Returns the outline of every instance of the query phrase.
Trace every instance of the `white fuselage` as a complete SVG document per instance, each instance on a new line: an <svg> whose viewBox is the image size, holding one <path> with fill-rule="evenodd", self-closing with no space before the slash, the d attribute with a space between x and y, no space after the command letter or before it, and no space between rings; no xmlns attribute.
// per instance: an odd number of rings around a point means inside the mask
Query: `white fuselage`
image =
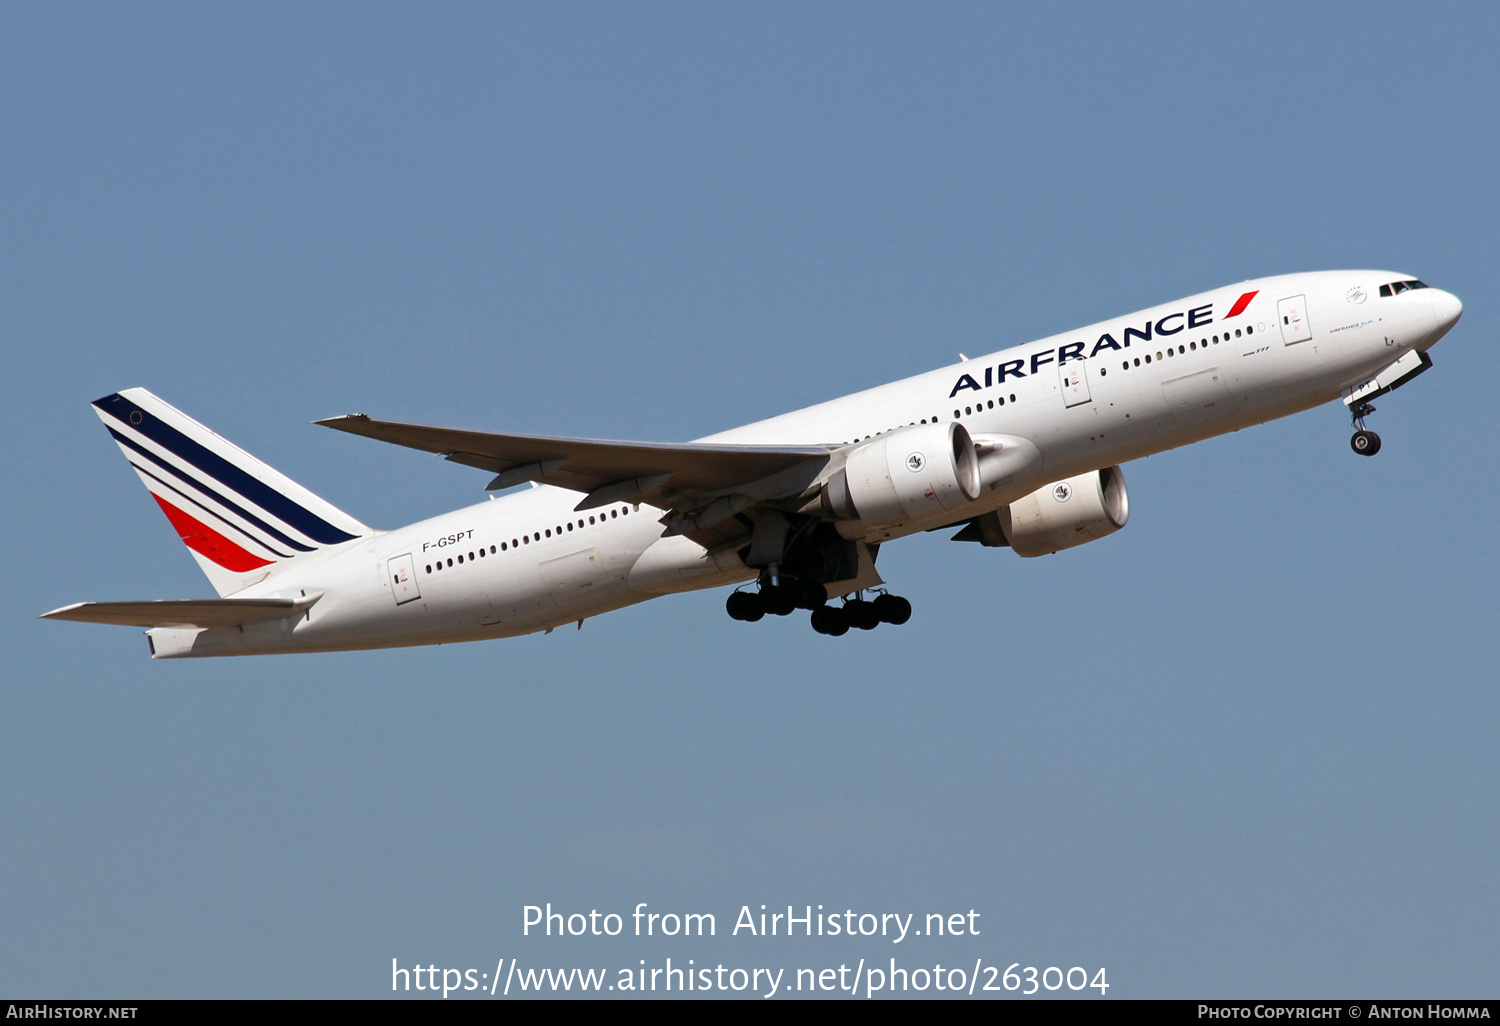
<svg viewBox="0 0 1500 1026"><path fill-rule="evenodd" d="M974 436L992 433L1028 438L1043 454L1042 479L984 491L970 508L926 520L867 526L863 541L885 541L996 510L1044 483L1143 457L1336 400L1411 349L1425 350L1451 326L1448 294L1433 288L1380 297L1378 286L1408 277L1385 271L1314 272L1248 281L966 361L715 435L704 441L752 444L846 445L907 424L958 419ZM515 636L574 622L669 592L719 586L756 577L732 552L711 555L684 537L662 538L661 510L620 504L577 513L577 492L538 486L324 551L243 592L242 597L322 597L298 620L239 629L151 631L157 656L379 648ZM398 595L390 569L410 555L411 585Z"/></svg>

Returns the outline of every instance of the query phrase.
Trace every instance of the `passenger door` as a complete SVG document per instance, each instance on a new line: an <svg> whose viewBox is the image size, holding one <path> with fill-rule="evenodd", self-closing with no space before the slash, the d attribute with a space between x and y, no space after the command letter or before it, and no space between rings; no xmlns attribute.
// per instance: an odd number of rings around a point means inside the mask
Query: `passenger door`
<svg viewBox="0 0 1500 1026"><path fill-rule="evenodd" d="M1066 409L1092 401L1087 377L1085 358L1073 358L1058 367L1061 391Z"/></svg>
<svg viewBox="0 0 1500 1026"><path fill-rule="evenodd" d="M420 593L412 555L409 553L389 558L387 568L387 572L395 602L398 606L405 603L420 598Z"/></svg>
<svg viewBox="0 0 1500 1026"><path fill-rule="evenodd" d="M1307 316L1305 295L1299 295L1282 299L1278 303L1278 316L1285 345L1291 345L1309 340L1313 335Z"/></svg>

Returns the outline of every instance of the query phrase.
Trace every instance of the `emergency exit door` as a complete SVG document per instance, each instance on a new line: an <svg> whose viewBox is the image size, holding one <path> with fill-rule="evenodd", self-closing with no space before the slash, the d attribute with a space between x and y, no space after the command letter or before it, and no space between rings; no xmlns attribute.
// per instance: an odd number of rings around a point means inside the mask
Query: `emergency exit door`
<svg viewBox="0 0 1500 1026"><path fill-rule="evenodd" d="M420 598L420 594L411 553L389 558L387 572L395 602L398 605Z"/></svg>
<svg viewBox="0 0 1500 1026"><path fill-rule="evenodd" d="M1300 295L1279 300L1278 305L1278 316L1285 346L1309 340L1312 336L1312 331L1307 317L1305 296Z"/></svg>
<svg viewBox="0 0 1500 1026"><path fill-rule="evenodd" d="M1091 398L1086 372L1086 366L1084 358L1074 358L1059 366L1060 385L1065 405L1069 408L1090 402Z"/></svg>

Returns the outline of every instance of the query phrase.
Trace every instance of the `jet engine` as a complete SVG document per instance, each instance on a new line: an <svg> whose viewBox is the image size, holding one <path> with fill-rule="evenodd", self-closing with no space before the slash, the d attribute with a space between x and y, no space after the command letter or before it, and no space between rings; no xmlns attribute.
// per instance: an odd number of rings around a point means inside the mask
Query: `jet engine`
<svg viewBox="0 0 1500 1026"><path fill-rule="evenodd" d="M1077 546L1113 533L1126 524L1129 511L1127 491L1121 469L1116 465L1046 485L996 512L1004 540L1022 557L1034 557Z"/></svg>
<svg viewBox="0 0 1500 1026"><path fill-rule="evenodd" d="M844 464L824 485L822 499L823 513L836 519L883 523L905 521L956 510L980 496L980 475L974 445L966 428L956 421L904 427L864 443L850 451Z"/></svg>

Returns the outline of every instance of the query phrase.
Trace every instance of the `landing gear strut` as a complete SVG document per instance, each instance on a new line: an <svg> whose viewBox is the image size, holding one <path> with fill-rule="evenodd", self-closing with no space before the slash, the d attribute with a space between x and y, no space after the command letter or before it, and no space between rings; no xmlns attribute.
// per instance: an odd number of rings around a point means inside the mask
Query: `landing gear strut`
<svg viewBox="0 0 1500 1026"><path fill-rule="evenodd" d="M1353 435L1350 444L1354 452L1363 456L1373 456L1380 450L1381 442L1379 435L1365 428L1364 418L1375 411L1375 407L1367 402L1360 402L1351 407L1352 420L1357 429Z"/></svg>

